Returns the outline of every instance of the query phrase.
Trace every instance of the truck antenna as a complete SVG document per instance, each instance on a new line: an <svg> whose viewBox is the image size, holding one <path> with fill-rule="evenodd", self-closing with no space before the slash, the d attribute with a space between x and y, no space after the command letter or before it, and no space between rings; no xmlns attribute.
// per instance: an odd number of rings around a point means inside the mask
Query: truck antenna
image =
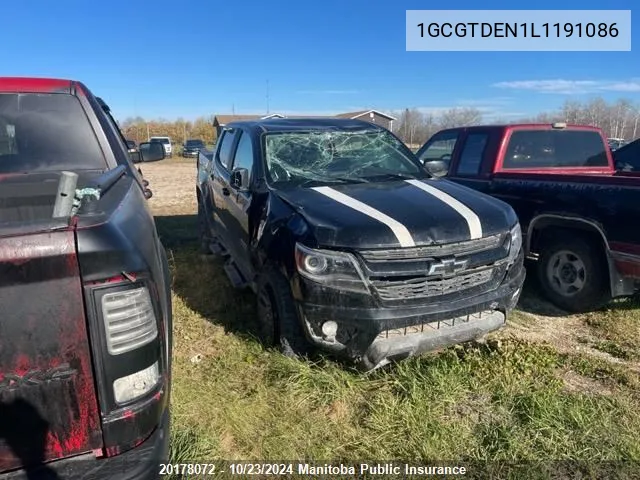
<svg viewBox="0 0 640 480"><path fill-rule="evenodd" d="M267 108L266 113L268 116L270 112L269 103L270 98L269 97L269 80L267 80L266 83L266 104Z"/></svg>

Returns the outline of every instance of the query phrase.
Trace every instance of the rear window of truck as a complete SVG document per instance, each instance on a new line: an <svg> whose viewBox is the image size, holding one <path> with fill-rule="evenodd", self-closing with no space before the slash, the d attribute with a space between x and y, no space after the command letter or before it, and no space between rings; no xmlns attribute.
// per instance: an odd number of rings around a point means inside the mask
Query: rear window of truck
<svg viewBox="0 0 640 480"><path fill-rule="evenodd" d="M72 95L60 94L30 94L0 93L0 174L11 173L103 169L107 168L106 160L90 123L78 99Z"/></svg>
<svg viewBox="0 0 640 480"><path fill-rule="evenodd" d="M605 144L599 132L587 130L514 130L511 134L504 158L503 169L538 168L593 167L607 167L608 163Z"/></svg>

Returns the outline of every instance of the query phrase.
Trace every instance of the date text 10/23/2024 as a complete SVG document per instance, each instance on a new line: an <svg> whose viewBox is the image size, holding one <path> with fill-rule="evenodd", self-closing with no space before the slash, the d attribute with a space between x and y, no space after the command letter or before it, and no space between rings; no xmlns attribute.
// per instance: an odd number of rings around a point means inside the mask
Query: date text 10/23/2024
<svg viewBox="0 0 640 480"><path fill-rule="evenodd" d="M406 51L631 51L631 12L627 10L458 10L406 10Z"/></svg>

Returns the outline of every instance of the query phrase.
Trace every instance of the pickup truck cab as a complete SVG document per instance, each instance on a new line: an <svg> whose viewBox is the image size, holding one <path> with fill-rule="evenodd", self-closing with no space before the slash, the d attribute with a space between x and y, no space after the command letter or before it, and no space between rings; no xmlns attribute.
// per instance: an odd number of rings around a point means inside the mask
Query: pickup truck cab
<svg viewBox="0 0 640 480"><path fill-rule="evenodd" d="M198 153L201 149L205 148L205 144L203 140L197 139L187 139L183 145L182 156L186 158L189 157L197 157Z"/></svg>
<svg viewBox="0 0 640 480"><path fill-rule="evenodd" d="M203 247L227 258L225 270L236 287L250 287L257 293L259 322L263 341L278 345L285 354L295 356L319 349L342 354L367 370L425 351L474 339L503 326L519 297L524 278L520 228L511 206L448 181L431 178L410 150L388 130L366 122L342 119L267 119L227 124L214 152L199 151L196 195Z"/></svg>
<svg viewBox="0 0 640 480"><path fill-rule="evenodd" d="M617 174L611 152L601 131L593 127L558 124L528 124L524 125L489 125L447 129L434 134L416 154L432 173L510 203L518 215L523 229L525 253L536 262L536 272L542 288L548 299L561 308L574 312L589 311L602 305L612 298L632 295L640 287L640 231L635 223L640 216L640 180Z"/></svg>
<svg viewBox="0 0 640 480"><path fill-rule="evenodd" d="M146 198L150 195L147 184L133 164L124 138L104 103L79 82L53 79L0 78L0 323L0 479L35 478L156 478L158 462L168 458L171 337L172 323L169 271L165 251L159 240ZM165 155L159 144L140 144L147 159L161 159Z"/></svg>

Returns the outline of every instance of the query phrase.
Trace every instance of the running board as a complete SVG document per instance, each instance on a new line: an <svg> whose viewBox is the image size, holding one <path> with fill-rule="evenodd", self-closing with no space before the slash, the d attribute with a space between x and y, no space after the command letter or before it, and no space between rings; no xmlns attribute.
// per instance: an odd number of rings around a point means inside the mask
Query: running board
<svg viewBox="0 0 640 480"><path fill-rule="evenodd" d="M229 259L224 265L224 270L231 283L234 288L242 289L251 285L247 282L244 278L233 260Z"/></svg>
<svg viewBox="0 0 640 480"><path fill-rule="evenodd" d="M214 239L209 245L210 252L217 256L224 257L230 256L227 250L223 247L221 243Z"/></svg>

